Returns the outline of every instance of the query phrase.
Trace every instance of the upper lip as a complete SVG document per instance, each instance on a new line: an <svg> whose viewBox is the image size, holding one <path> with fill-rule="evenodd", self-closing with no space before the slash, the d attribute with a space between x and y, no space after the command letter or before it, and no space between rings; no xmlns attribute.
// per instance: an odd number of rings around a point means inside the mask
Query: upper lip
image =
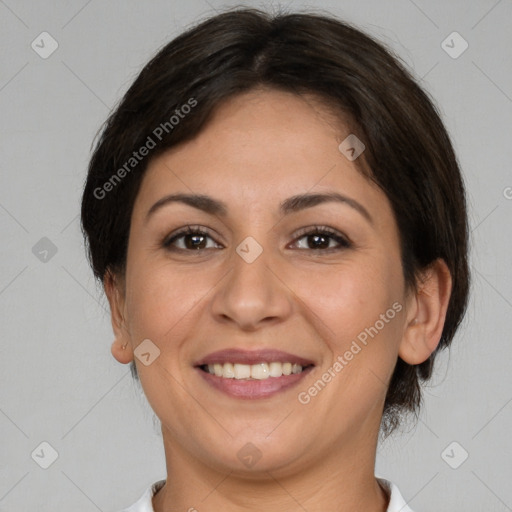
<svg viewBox="0 0 512 512"><path fill-rule="evenodd" d="M237 364L245 364L250 365L265 362L287 362L304 366L314 365L313 361L298 356L293 354L278 350L273 349L245 350L231 348L214 352L197 361L196 366L201 366L211 364L222 364L227 362Z"/></svg>

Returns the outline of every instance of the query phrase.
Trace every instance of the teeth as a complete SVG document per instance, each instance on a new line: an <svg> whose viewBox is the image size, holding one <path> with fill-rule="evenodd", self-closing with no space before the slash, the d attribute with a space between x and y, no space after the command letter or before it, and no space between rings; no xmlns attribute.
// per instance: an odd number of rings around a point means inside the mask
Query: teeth
<svg viewBox="0 0 512 512"><path fill-rule="evenodd" d="M271 362L269 365L269 373L271 377L280 377L283 373L282 369L283 365L281 363L277 362Z"/></svg>
<svg viewBox="0 0 512 512"><path fill-rule="evenodd" d="M224 363L223 368L223 377L228 378L234 378L235 376L234 369L234 365L230 363Z"/></svg>
<svg viewBox="0 0 512 512"><path fill-rule="evenodd" d="M267 363L259 363L261 364L252 365L251 368L251 377L254 379L262 380L266 379L270 376L269 367Z"/></svg>
<svg viewBox="0 0 512 512"><path fill-rule="evenodd" d="M269 363L261 363L252 365L240 364L236 363L212 364L207 365L208 373L225 378L234 378L240 380L245 379L264 380L270 377L280 377L283 375L297 374L303 372L303 367L298 364L275 362Z"/></svg>
<svg viewBox="0 0 512 512"><path fill-rule="evenodd" d="M237 379L246 379L250 377L251 377L251 366L242 364L234 364L234 378Z"/></svg>
<svg viewBox="0 0 512 512"><path fill-rule="evenodd" d="M297 364L293 364L292 367L292 373L295 374L300 373L302 371L302 367L301 366Z"/></svg>

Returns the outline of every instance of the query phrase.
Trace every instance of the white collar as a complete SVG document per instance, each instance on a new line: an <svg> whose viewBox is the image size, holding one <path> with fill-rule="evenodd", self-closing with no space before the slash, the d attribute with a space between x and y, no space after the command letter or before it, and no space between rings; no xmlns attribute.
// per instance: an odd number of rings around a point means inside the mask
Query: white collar
<svg viewBox="0 0 512 512"><path fill-rule="evenodd" d="M397 486L392 482L376 475L376 477L380 484L384 486L388 492L388 495L390 495L390 499L387 510L386 512L413 512L408 505L402 496ZM150 510L150 512L155 512L151 510Z"/></svg>

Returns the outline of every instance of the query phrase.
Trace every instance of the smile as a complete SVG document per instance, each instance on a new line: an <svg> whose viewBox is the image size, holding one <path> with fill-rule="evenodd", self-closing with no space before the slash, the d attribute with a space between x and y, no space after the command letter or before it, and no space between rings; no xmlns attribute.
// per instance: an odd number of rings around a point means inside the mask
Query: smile
<svg viewBox="0 0 512 512"><path fill-rule="evenodd" d="M210 354L195 362L194 366L202 380L211 389L236 399L255 399L268 398L296 386L315 367L315 363L311 360L297 355L273 349L253 350L242 350L233 348L219 351Z"/></svg>
<svg viewBox="0 0 512 512"><path fill-rule="evenodd" d="M210 364L201 366L202 370L221 378L243 380L241 379L254 380L265 380L269 378L277 378L288 375L301 373L304 369L302 365L289 362L264 362L256 364L240 364L227 362L223 364Z"/></svg>

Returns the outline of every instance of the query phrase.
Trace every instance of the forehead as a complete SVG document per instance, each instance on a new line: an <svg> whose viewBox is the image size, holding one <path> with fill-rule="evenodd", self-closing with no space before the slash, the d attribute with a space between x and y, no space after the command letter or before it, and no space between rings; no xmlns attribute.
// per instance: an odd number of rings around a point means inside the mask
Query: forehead
<svg viewBox="0 0 512 512"><path fill-rule="evenodd" d="M137 200L139 204L158 200L165 192L202 193L224 198L228 202L241 206L249 204L267 207L270 202L278 202L291 195L309 192L324 192L332 190L351 195L377 209L389 207L385 194L357 170L355 163L348 160L337 146L350 134L349 128L324 105L314 98L276 90L258 90L232 97L219 106L209 121L195 138L172 148L149 163Z"/></svg>

